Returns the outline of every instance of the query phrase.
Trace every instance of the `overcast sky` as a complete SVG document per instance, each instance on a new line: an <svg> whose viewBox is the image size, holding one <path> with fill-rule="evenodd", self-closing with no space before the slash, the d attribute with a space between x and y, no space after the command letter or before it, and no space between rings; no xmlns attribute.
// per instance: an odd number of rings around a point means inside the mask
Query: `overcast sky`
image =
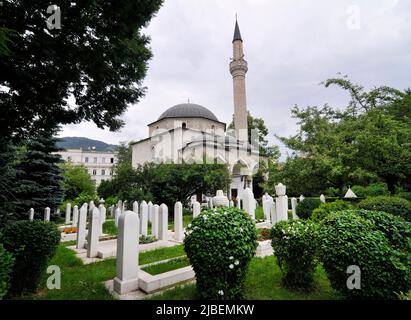
<svg viewBox="0 0 411 320"><path fill-rule="evenodd" d="M139 140L148 136L147 124L156 120L163 111L174 105L189 101L205 106L215 113L219 120L228 123L232 120L233 108L232 79L228 67L232 53L232 41L236 12L244 43L245 58L250 67L246 79L248 109L254 117L263 117L270 132L270 141L278 143L273 135L293 135L298 127L289 112L294 105L304 106L329 104L337 108L345 106L348 100L347 94L337 88L324 89L319 83L341 72L348 75L351 80L368 88L375 86L386 85L402 89L411 87L411 1L407 0L314 0L165 0L164 5L145 31L152 39L150 46L154 56L149 65L149 69L144 84L147 88L146 96L137 105L132 105L122 117L126 124L121 131L114 133L107 130L100 130L93 124L87 123L65 126L59 136L83 136L115 144L121 141Z"/></svg>

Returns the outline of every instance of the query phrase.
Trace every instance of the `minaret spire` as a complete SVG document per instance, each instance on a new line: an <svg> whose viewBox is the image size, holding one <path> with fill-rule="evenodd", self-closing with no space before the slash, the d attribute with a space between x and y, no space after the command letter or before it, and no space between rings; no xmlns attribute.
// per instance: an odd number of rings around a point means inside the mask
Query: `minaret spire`
<svg viewBox="0 0 411 320"><path fill-rule="evenodd" d="M233 57L230 66L230 72L233 78L234 107L234 124L236 131L236 136L239 141L248 141L248 128L247 121L248 115L247 111L246 94L245 76L248 70L248 63L244 58L243 47L243 43L237 18L236 19L233 42Z"/></svg>

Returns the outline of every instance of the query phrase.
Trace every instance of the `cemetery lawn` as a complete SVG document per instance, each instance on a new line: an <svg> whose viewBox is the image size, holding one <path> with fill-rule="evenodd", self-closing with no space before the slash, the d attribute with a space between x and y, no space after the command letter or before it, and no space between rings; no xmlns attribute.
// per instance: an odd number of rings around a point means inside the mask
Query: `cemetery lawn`
<svg viewBox="0 0 411 320"><path fill-rule="evenodd" d="M67 248L66 245L60 244L55 255L48 265L58 265L61 269L61 290L48 290L46 286L47 278L50 274L44 274L41 284L41 288L36 294L23 297L25 299L52 300L112 300L114 299L104 286L103 282L114 278L116 271L115 259L110 259L95 263L84 265L81 260L75 256L75 252ZM140 265L151 263L185 255L183 245L179 245L173 247L163 248L147 252L140 253L139 258Z"/></svg>
<svg viewBox="0 0 411 320"><path fill-rule="evenodd" d="M115 278L115 258L95 263L84 265L80 259L76 257L74 252L61 243L56 254L48 265L59 265L62 273L60 290L47 290L46 285L46 280L49 275L45 273L39 290L36 294L23 297L25 299L52 300L112 300L113 298L105 288L103 282ZM281 300L338 299L338 295L332 289L322 267L318 268L315 277L317 287L315 291L310 293L294 292L281 287L281 273L273 256L264 258L253 258L250 264L245 285L245 298L257 300ZM140 253L139 262L142 265L164 260L184 256L185 254L183 245L165 248ZM198 295L194 284L178 286L161 294L151 297L151 299L161 299L183 300L198 299ZM185 266L185 260L177 259L176 263L166 263L156 266L152 266L155 272L163 272Z"/></svg>
<svg viewBox="0 0 411 320"><path fill-rule="evenodd" d="M335 300L340 298L336 292L330 286L330 284L322 267L318 267L315 275L316 289L312 292L308 293L302 292L296 292L286 289L281 286L281 273L273 255L265 258L253 258L250 264L245 285L245 299L250 300ZM196 290L195 284L188 284L175 287L160 294L151 297L150 300L198 300L199 296Z"/></svg>
<svg viewBox="0 0 411 320"><path fill-rule="evenodd" d="M185 256L179 258L173 259L164 263L159 263L145 267L141 269L152 275L155 275L174 270L186 267L190 265L189 259Z"/></svg>

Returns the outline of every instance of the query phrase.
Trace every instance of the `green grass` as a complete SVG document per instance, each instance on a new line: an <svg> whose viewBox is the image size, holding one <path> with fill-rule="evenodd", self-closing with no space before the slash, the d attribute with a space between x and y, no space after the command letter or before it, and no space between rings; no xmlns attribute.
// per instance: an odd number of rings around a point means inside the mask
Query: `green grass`
<svg viewBox="0 0 411 320"><path fill-rule="evenodd" d="M62 300L104 300L113 299L102 283L107 280L115 278L116 269L115 259L110 259L95 263L84 265L80 258L75 257L75 252L69 249L64 245L60 245L57 250L56 254L49 264L59 266L61 270L61 289L57 290L47 290L46 285L48 274L44 274L41 284L41 288L37 294L25 297L27 299ZM147 252L140 253L139 257L140 265L177 257L185 254L183 249L183 245L173 247L163 248Z"/></svg>
<svg viewBox="0 0 411 320"><path fill-rule="evenodd" d="M264 219L264 215L263 208L261 206L257 206L256 211L255 209L255 214L256 220Z"/></svg>
<svg viewBox="0 0 411 320"><path fill-rule="evenodd" d="M103 233L110 235L116 235L118 234L118 230L115 224L115 221L113 220L107 220L103 225Z"/></svg>
<svg viewBox="0 0 411 320"><path fill-rule="evenodd" d="M281 284L281 272L273 256L263 258L253 258L250 264L245 284L245 299L254 300L331 300L338 299L336 292L331 288L328 280L322 268L318 268L315 275L316 289L312 292L308 293L291 291L285 288ZM163 293L152 297L151 300L198 300L199 296L194 283L188 285L178 286Z"/></svg>
<svg viewBox="0 0 411 320"><path fill-rule="evenodd" d="M186 257L181 257L168 261L168 262L156 264L143 268L141 269L148 273L152 275L155 275L174 270L189 266L190 262L188 258Z"/></svg>

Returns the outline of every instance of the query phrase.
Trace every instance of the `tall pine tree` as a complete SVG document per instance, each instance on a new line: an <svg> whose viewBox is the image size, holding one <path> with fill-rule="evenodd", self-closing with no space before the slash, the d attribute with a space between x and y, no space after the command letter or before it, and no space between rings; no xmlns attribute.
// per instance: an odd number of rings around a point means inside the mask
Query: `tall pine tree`
<svg viewBox="0 0 411 320"><path fill-rule="evenodd" d="M25 147L26 149L19 164L17 166L17 188L16 192L17 200L15 204L17 209L16 213L19 218L27 218L27 214L30 208L34 208L35 212L42 214L46 207L50 207L52 211L58 208L63 199L64 192L62 171L57 164L62 162L61 156L54 152L60 151L56 145L57 139L53 137L55 131L49 131L41 130L33 137L27 140Z"/></svg>

